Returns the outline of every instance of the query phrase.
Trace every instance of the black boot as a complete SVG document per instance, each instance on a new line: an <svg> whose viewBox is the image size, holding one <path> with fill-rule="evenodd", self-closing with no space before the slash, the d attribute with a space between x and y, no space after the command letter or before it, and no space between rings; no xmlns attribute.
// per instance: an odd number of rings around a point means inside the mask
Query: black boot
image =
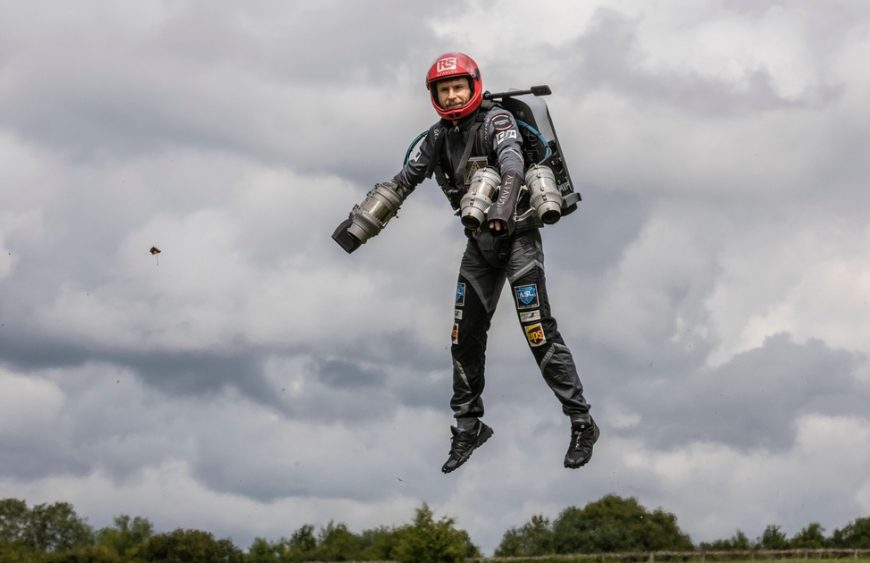
<svg viewBox="0 0 870 563"><path fill-rule="evenodd" d="M599 438L600 432L599 428L591 417L588 422L578 423L573 423L571 433L571 441L564 459L564 466L568 468L578 468L586 464L591 459L594 445Z"/></svg>
<svg viewBox="0 0 870 563"><path fill-rule="evenodd" d="M447 473L452 472L468 460L471 455L473 450L485 443L492 435L493 431L490 427L478 420L472 430L466 431L462 431L456 427L451 427L452 436L450 453L448 459L442 467L442 472Z"/></svg>

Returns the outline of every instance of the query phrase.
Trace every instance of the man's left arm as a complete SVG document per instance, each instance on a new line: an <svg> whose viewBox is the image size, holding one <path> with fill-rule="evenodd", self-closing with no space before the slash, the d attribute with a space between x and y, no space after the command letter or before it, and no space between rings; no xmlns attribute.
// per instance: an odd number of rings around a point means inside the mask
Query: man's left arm
<svg viewBox="0 0 870 563"><path fill-rule="evenodd" d="M522 140L515 120L509 112L500 108L491 110L485 121L485 139L490 140L492 151L496 153L501 177L501 185L498 198L488 212L489 226L491 230L508 235L513 232L516 206L523 180L523 171Z"/></svg>

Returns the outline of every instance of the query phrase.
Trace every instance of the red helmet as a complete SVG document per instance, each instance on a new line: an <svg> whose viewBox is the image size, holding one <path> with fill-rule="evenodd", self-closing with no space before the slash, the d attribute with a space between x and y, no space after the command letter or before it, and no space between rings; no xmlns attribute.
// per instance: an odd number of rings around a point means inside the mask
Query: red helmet
<svg viewBox="0 0 870 563"><path fill-rule="evenodd" d="M430 91L432 104L436 111L442 118L455 121L465 118L474 112L481 104L483 97L483 90L481 76L477 63L468 55L461 53L447 53L438 57L429 69L426 79L426 87ZM463 106L446 109L439 104L437 92L433 85L439 80L463 77L468 77L471 90L470 100Z"/></svg>

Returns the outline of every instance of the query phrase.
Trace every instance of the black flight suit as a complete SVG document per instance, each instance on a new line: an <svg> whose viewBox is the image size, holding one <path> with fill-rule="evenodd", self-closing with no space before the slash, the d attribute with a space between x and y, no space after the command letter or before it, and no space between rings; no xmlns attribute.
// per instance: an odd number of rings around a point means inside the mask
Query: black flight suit
<svg viewBox="0 0 870 563"><path fill-rule="evenodd" d="M484 387L485 355L488 329L505 282L509 283L521 328L544 378L562 405L563 412L575 423L590 422L589 409L571 352L562 339L550 309L545 282L544 258L539 228L543 225L534 216L514 224L514 212L528 207L528 196L518 197L524 171L521 136L513 116L505 109L485 103L478 111L457 124L443 119L431 127L421 145L419 155L405 165L393 180L408 193L433 172L455 210L470 181L470 162L480 164L483 157L488 165L497 167L502 177L498 200L489 211L486 223L493 218L503 219L508 225L508 232L491 232L485 224L475 232L465 229L469 239L461 261L456 292L451 352L453 360L453 395L450 403L460 429L470 429L485 412L481 396Z"/></svg>

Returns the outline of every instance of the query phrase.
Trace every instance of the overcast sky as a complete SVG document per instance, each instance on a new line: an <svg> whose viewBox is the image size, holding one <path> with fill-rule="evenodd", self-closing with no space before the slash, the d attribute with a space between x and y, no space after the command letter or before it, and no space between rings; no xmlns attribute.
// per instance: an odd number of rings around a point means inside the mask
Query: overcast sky
<svg viewBox="0 0 870 563"><path fill-rule="evenodd" d="M456 522L488 554L508 528L614 493L672 512L695 543L731 536L738 528L755 538L771 523L792 534L816 520L830 532L870 512L870 190L870 72L870 5L864 0L774 2L761 0L385 2L81 1L73 3L0 0L0 496L39 502L69 501L95 527L122 513L148 517L159 530L203 528L247 548L255 535L277 540L306 523L346 522L352 530L408 523L422 501ZM452 300L464 239L460 223L432 180L420 186L383 233L349 257L330 238L331 232L373 184L398 172L408 142L437 119L423 84L433 58L453 49L475 56L489 90L550 84L550 106L573 179L585 197L578 212L543 231L551 301L563 335L573 352L602 435L590 466L572 472L561 467L569 426L529 352L506 293L489 336L486 418L496 435L457 473L439 472L449 450Z"/></svg>

